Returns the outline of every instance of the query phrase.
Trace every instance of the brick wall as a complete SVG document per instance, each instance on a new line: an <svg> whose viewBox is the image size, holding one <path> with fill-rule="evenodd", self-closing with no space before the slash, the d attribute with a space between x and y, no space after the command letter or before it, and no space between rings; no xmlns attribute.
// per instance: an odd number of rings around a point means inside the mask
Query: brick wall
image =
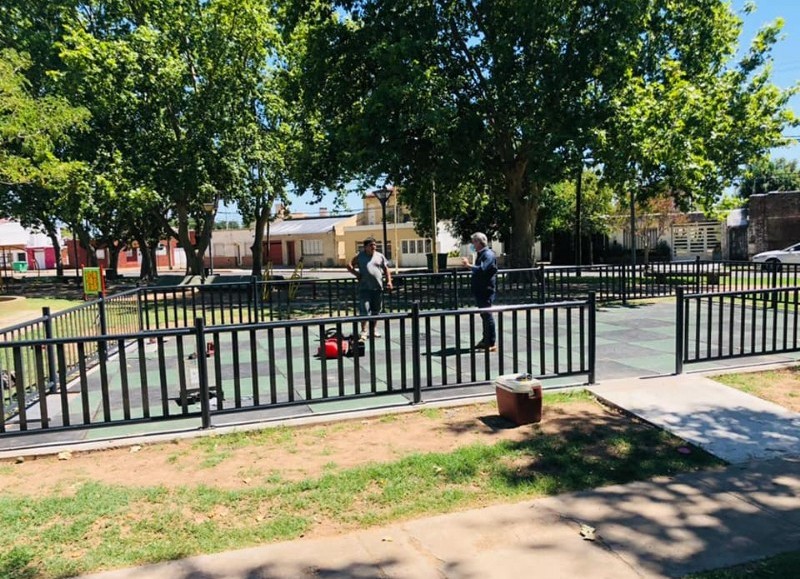
<svg viewBox="0 0 800 579"><path fill-rule="evenodd" d="M751 256L757 253L774 249L780 249L800 241L800 191L791 191L752 195L749 201L748 252Z"/></svg>

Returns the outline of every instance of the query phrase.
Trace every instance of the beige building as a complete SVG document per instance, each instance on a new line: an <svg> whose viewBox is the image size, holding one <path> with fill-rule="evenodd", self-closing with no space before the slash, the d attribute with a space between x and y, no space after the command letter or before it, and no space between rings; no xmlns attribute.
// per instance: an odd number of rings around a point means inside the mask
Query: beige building
<svg viewBox="0 0 800 579"><path fill-rule="evenodd" d="M273 266L295 266L302 256L304 267L343 267L362 249L364 238L375 237L379 251L388 257L394 267L427 267L427 254L432 253L432 240L418 233L407 209L392 195L386 204L386 248L383 247L383 213L380 202L371 192L364 197L362 212L355 214L331 216L322 208L319 216L297 215L269 224L269 237L264 239L264 262L270 261ZM214 266L220 268L250 267L252 263L251 247L254 236L254 230L217 230L213 231L212 246ZM442 223L437 231L437 253L459 252L464 255L464 249ZM454 258L453 264L457 265L458 259Z"/></svg>
<svg viewBox="0 0 800 579"><path fill-rule="evenodd" d="M432 253L432 241L430 237L426 237L417 232L408 209L398 202L397 195L391 195L386 204L386 248L383 247L383 213L380 202L373 193L368 193L364 198L362 212L358 214L357 225L345 227L345 245L350 260L362 247L365 238L374 237L378 243L378 250L389 258L395 267L427 267L427 254ZM437 253L447 253L460 250L460 243L440 224L437 233Z"/></svg>
<svg viewBox="0 0 800 579"><path fill-rule="evenodd" d="M269 230L269 246L266 255L273 265L296 265L302 256L305 267L331 267L344 266L348 255L345 239L345 231L347 227L357 225L357 215L325 216L316 217L294 218L272 223Z"/></svg>

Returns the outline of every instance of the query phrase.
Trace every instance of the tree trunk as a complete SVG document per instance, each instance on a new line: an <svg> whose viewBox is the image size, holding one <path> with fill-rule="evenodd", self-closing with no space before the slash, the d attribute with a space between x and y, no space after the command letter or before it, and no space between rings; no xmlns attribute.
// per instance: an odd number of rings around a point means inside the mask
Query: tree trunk
<svg viewBox="0 0 800 579"><path fill-rule="evenodd" d="M261 278L263 266L264 261L263 257L263 242L265 234L265 230L269 228L270 209L268 205L260 211L256 219L254 241L250 249L253 257L252 270L252 275Z"/></svg>
<svg viewBox="0 0 800 579"><path fill-rule="evenodd" d="M58 279L63 278L64 274L61 248L56 231L50 227L47 227L47 234L53 246L56 266L56 274Z"/></svg>
<svg viewBox="0 0 800 579"><path fill-rule="evenodd" d="M178 222L178 230L174 229L168 220L163 216L159 215L167 234L177 238L186 256L187 275L202 275L204 266L204 255L209 243L209 232L213 224L213 215L207 215L203 221L202 227L195 231L194 244L190 236L189 216L185 207L180 206L175 208L175 212Z"/></svg>
<svg viewBox="0 0 800 579"><path fill-rule="evenodd" d="M532 268L535 264L535 230L539 206L541 187L536 183L526 184L526 163L518 162L506 175L507 193L512 209L512 229L511 234L512 240L510 257L511 261L510 266L516 268Z"/></svg>
<svg viewBox="0 0 800 579"><path fill-rule="evenodd" d="M120 244L115 245L111 244L108 249L109 253L109 269L114 272L118 274L119 256L122 250L122 245Z"/></svg>
<svg viewBox="0 0 800 579"><path fill-rule="evenodd" d="M149 245L146 239L142 236L137 238L138 245L142 260L140 268L140 279L145 280L153 280L155 277L154 270L155 272L154 264L152 260L152 253Z"/></svg>
<svg viewBox="0 0 800 579"><path fill-rule="evenodd" d="M90 236L86 230L80 227L76 227L75 230L80 241L80 245L84 248L86 255L86 267L97 267L98 262L95 249L92 245Z"/></svg>
<svg viewBox="0 0 800 579"><path fill-rule="evenodd" d="M158 269L157 252L160 240L152 240L148 245L147 252L150 258L151 266L151 279L155 279L158 278Z"/></svg>

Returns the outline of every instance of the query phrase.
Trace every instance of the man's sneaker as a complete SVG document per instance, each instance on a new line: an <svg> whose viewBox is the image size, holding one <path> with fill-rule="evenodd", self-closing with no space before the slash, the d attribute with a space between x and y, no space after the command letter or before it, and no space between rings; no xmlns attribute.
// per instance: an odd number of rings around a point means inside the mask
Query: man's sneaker
<svg viewBox="0 0 800 579"><path fill-rule="evenodd" d="M359 342L365 342L367 338L367 336L366 332L361 332L358 339Z"/></svg>
<svg viewBox="0 0 800 579"><path fill-rule="evenodd" d="M374 338L378 338L383 337L381 336L383 335L378 332L372 332L371 337Z"/></svg>
<svg viewBox="0 0 800 579"><path fill-rule="evenodd" d="M486 344L482 341L481 341L473 347L476 350L486 350L490 352L494 352L497 351L497 347L495 344L489 345Z"/></svg>

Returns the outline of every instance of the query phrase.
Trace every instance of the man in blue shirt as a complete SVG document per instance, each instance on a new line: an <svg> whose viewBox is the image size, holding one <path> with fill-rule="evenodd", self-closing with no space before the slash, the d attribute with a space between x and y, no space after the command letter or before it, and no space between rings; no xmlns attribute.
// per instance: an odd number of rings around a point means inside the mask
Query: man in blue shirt
<svg viewBox="0 0 800 579"><path fill-rule="evenodd" d="M467 258L462 258L462 265L470 268L472 272L471 287L478 308L490 308L494 301L496 293L497 264L496 255L488 245L488 241L486 235L480 232L475 232L471 237L471 241L477 252L475 263L471 265ZM487 350L493 352L497 350L495 321L490 313L481 313L483 338L473 347L477 350Z"/></svg>
<svg viewBox="0 0 800 579"><path fill-rule="evenodd" d="M347 265L347 270L358 278L358 302L359 316L379 315L382 311L384 285L383 280L385 274L386 281L386 289L391 290L393 286L390 271L385 256L376 250L377 245L375 238L369 237L363 243L363 249ZM364 341L367 336L367 321L361 323L361 331L360 340ZM378 321L373 319L370 323L370 330L373 337L379 337L375 330Z"/></svg>

